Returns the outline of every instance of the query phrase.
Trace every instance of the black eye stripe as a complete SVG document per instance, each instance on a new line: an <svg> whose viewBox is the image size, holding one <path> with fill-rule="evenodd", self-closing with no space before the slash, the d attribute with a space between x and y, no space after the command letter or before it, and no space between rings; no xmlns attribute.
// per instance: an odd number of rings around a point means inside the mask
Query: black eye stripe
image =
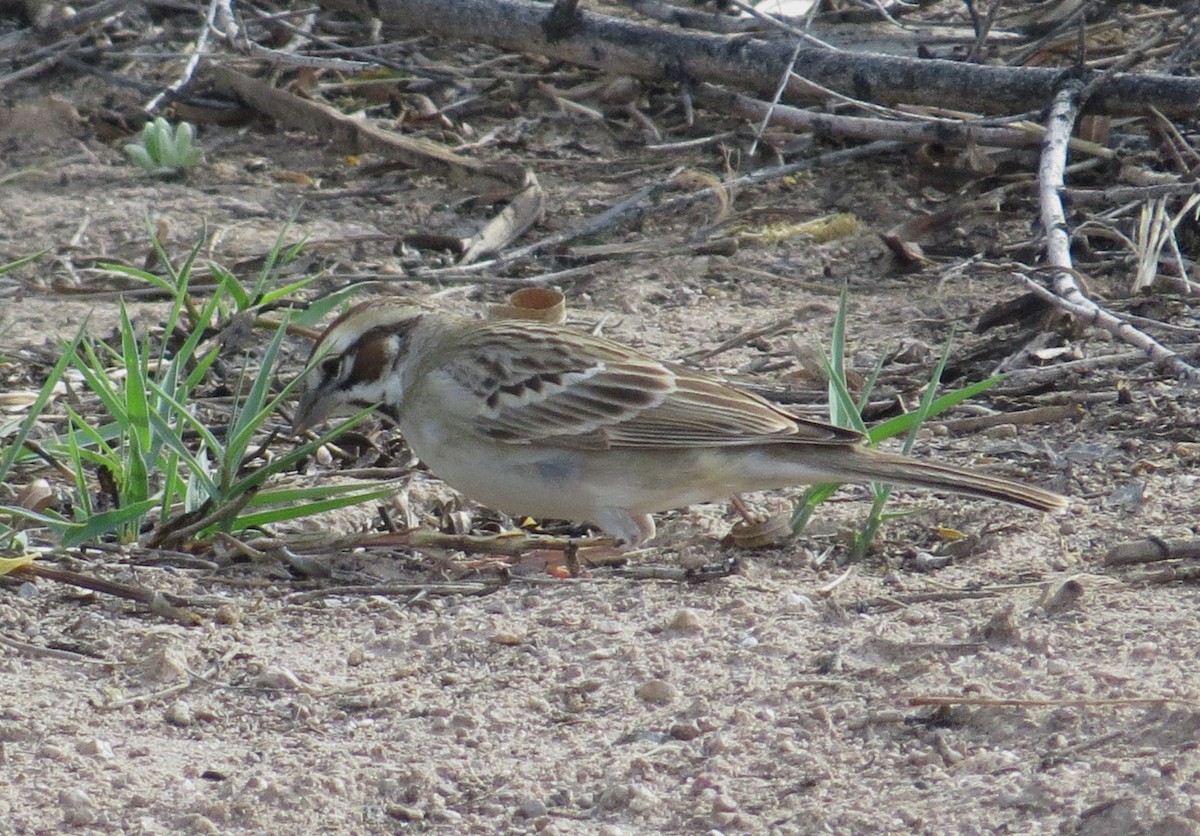
<svg viewBox="0 0 1200 836"><path fill-rule="evenodd" d="M333 378L338 374L340 367L340 361L337 357L332 357L323 361L320 365L321 370L324 376L328 378Z"/></svg>

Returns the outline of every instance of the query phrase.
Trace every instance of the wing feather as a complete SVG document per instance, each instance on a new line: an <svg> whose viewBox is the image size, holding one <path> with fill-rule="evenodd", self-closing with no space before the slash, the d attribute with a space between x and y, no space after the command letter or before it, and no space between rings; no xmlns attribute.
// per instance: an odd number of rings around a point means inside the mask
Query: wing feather
<svg viewBox="0 0 1200 836"><path fill-rule="evenodd" d="M472 412L466 416L484 436L512 444L551 443L578 449L731 446L776 442L838 445L861 441L858 433L795 416L762 398L727 385L714 376L658 361L614 342L594 336L531 323L497 321L466 333L450 361L439 370L444 385L458 387L465 396L451 401Z"/></svg>

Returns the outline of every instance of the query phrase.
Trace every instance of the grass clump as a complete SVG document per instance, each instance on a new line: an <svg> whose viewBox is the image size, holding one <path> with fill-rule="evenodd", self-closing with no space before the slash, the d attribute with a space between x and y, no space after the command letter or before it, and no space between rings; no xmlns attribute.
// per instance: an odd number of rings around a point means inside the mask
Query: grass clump
<svg viewBox="0 0 1200 836"><path fill-rule="evenodd" d="M948 341L929 379L918 408L870 428L865 425L862 415L881 370L882 361L872 370L857 402L850 391L845 376L845 344L847 309L847 294L844 289L840 298L828 355L823 358L829 389L830 422L840 427L852 429L866 436L869 447L907 432L902 448L904 454L909 454L921 428L926 421L983 392L1000 382L1003 377L995 376L937 397L937 387L950 354L952 344ZM854 534L849 560L859 560L867 554L884 522L901 515L885 511L893 489L889 483L874 482L869 486L874 500L867 520ZM839 488L839 484L813 485L803 493L793 513L791 525L793 535L801 534L817 508Z"/></svg>
<svg viewBox="0 0 1200 836"><path fill-rule="evenodd" d="M170 293L171 305L157 341L138 330L122 304L117 339L111 344L86 336L86 326L64 346L26 417L7 431L0 447L0 482L38 458L50 463L59 501L44 509L0 504L0 548L19 548L31 532L47 531L53 544L62 547L107 543L176 547L205 541L219 532L238 532L383 497L396 490L391 482L371 482L345 486L287 487L273 478L296 468L322 444L367 416L366 410L325 435L272 455L267 448L280 431L271 424L278 408L297 383L277 387L274 375L287 330L299 321L317 320L340 299L333 297L299 315L279 307L285 315L273 321L259 315L313 279L281 284L278 272L296 252L277 243L259 276L245 284L228 271L214 266L215 290L205 300L196 300L189 290L199 246L177 267L155 241L164 276L122 266L109 269L154 285ZM240 350L225 335L237 324L270 329L270 342ZM57 393L77 387L76 380L95 401L72 398L61 415L47 416L47 409ZM39 420L61 428L53 437L31 442L30 434ZM202 394L224 389L220 398Z"/></svg>

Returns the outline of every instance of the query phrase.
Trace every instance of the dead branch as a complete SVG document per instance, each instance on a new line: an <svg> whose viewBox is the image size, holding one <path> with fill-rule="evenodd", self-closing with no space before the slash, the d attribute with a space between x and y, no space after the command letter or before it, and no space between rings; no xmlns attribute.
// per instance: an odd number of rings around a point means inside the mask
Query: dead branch
<svg viewBox="0 0 1200 836"><path fill-rule="evenodd" d="M914 121L847 116L801 109L781 104L773 105L705 82L694 87L695 98L719 112L730 113L749 119L760 120L769 117L769 124L833 137L869 140L889 140L910 143L932 143L967 146L972 144L1002 147L1025 147L1041 144L1045 132L1040 128L981 126L957 120L937 118ZM1072 148L1108 159L1116 158L1115 152L1095 143L1072 138Z"/></svg>
<svg viewBox="0 0 1200 836"><path fill-rule="evenodd" d="M1102 563L1108 566L1146 563L1170 560L1200 558L1200 538L1165 540L1155 537L1148 537L1144 539L1119 544L1113 547L1105 554Z"/></svg>
<svg viewBox="0 0 1200 836"><path fill-rule="evenodd" d="M1070 188L1063 189L1062 194L1072 206L1107 206L1124 203L1149 201L1157 198L1183 195L1200 194L1200 182L1193 181L1139 186L1135 185L1115 186L1103 189L1092 189Z"/></svg>
<svg viewBox="0 0 1200 836"><path fill-rule="evenodd" d="M154 613L188 626L194 626L202 622L200 617L189 609L193 602L183 597L142 586L126 584L42 564L35 561L13 571L13 577L41 578L58 582L136 602L147 607Z"/></svg>
<svg viewBox="0 0 1200 836"><path fill-rule="evenodd" d="M495 181L520 190L526 186L526 172L520 166L502 163L484 163L458 155L435 143L423 139L405 136L358 121L325 104L306 100L224 66L216 66L214 70L214 79L219 90L237 97L250 106L290 127L311 132L330 140L337 148L357 153L377 152L416 168L459 182L468 177Z"/></svg>
<svg viewBox="0 0 1200 836"><path fill-rule="evenodd" d="M1075 121L1079 113L1084 83L1074 78L1064 84L1054 97L1049 117L1038 177L1042 224L1046 237L1046 261L1053 274L1054 294L1026 276L1021 276L1034 292L1061 308L1110 333L1143 351L1151 359L1193 385L1200 382L1200 371L1186 362L1178 355L1129 323L1106 311L1085 295L1077 280L1070 253L1070 236L1060 192L1063 187L1069 139Z"/></svg>
<svg viewBox="0 0 1200 836"><path fill-rule="evenodd" d="M370 7L385 24L547 57L646 79L707 81L737 87L768 98L789 66L795 45L785 40L769 41L669 30L580 10L574 34L551 41L541 27L548 7L526 0L380 0ZM986 66L948 61L902 58L866 53L838 52L806 47L799 51L795 72L814 82L853 97L878 102L909 102L995 113L1037 110L1053 97L1061 69ZM1088 99L1089 113L1142 114L1150 105L1171 116L1195 115L1200 101L1200 79L1152 74L1114 74L1098 83ZM785 99L811 99L814 95L801 80L792 80ZM354 0L322 0L325 7L364 9Z"/></svg>

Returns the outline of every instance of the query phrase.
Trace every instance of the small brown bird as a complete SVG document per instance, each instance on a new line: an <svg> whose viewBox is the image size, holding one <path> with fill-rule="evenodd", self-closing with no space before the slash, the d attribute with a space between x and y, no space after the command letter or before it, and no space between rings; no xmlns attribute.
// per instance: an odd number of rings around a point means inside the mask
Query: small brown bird
<svg viewBox="0 0 1200 836"><path fill-rule="evenodd" d="M793 415L759 396L734 388L711 375L657 360L622 344L564 327L512 320L479 321L388 301L368 301L335 319L314 346L293 428L298 433L341 411L375 405L396 423L415 454L450 485L480 503L506 512L590 522L633 546L655 536L652 513L758 490L816 483L882 481L999 500L1043 511L1061 511L1068 501L1056 493L980 473L868 449L859 433Z"/></svg>

